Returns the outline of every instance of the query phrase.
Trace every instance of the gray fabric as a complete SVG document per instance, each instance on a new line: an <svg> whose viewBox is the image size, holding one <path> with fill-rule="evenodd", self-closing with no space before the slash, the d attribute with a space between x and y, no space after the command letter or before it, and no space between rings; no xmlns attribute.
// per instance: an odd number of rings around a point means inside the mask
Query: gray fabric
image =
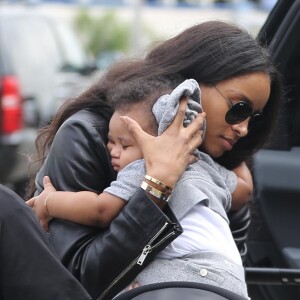
<svg viewBox="0 0 300 300"><path fill-rule="evenodd" d="M146 173L145 163L144 159L140 159L131 163L128 165L118 173L116 181L111 182L111 185L103 191L123 199L127 202L129 200L138 188L140 188L143 179Z"/></svg>
<svg viewBox="0 0 300 300"><path fill-rule="evenodd" d="M227 212L230 208L231 204L231 194L235 189L237 181L235 173L226 169L212 160L207 154L197 151L199 157L198 161L190 165L177 183L169 201L169 204L179 221L193 206L201 202L222 216L228 223ZM141 159L130 164L118 173L117 180L111 183L111 186L105 189L104 191L128 201L133 194L140 186L145 174L145 161Z"/></svg>
<svg viewBox="0 0 300 300"><path fill-rule="evenodd" d="M141 286L143 285L161 282L180 281L197 282L217 286L229 290L247 298L248 297L247 288L245 281L245 276L243 267L235 263L228 258L219 253L207 252L200 252L191 255L187 255L181 258L167 259L156 259L152 262L137 276L136 280Z"/></svg>
<svg viewBox="0 0 300 300"><path fill-rule="evenodd" d="M189 166L177 183L170 199L170 206L176 216L179 220L183 218L186 213L194 206L200 202L219 214L228 222L229 222L226 211L227 213L230 209L231 205L232 193L235 189L237 182L237 178L234 172L230 171L213 161L211 157L202 152L198 151L199 160Z"/></svg>
<svg viewBox="0 0 300 300"><path fill-rule="evenodd" d="M201 104L201 92L198 83L193 79L187 79L182 83L175 88L170 95L168 94L162 96L158 99L154 105L152 110L159 126L158 127L158 136L168 127L175 117L177 113L179 106L179 101L183 95L188 97L188 103L185 115L184 126L187 127L203 110ZM205 133L206 124L205 120L203 126L203 130Z"/></svg>

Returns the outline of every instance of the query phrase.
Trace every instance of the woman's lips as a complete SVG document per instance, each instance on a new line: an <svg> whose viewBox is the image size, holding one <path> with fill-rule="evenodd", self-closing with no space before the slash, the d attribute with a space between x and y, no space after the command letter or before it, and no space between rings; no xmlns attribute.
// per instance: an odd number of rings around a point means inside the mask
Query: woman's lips
<svg viewBox="0 0 300 300"><path fill-rule="evenodd" d="M228 151L232 150L232 149L236 142L236 140L229 138L224 137L222 136L221 138L222 144L226 151Z"/></svg>

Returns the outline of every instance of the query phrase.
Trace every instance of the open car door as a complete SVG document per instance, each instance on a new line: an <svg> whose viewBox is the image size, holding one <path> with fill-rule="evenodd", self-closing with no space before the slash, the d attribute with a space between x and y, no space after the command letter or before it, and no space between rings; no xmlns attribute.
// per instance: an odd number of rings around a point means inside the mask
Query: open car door
<svg viewBox="0 0 300 300"><path fill-rule="evenodd" d="M258 37L262 44L267 45L271 51L276 64L283 76L284 93L276 128L267 147L256 154L253 161L253 173L255 185L255 195L252 205L251 222L247 245L248 251L246 262L247 267L273 268L276 274L276 268L287 269L295 269L294 275L278 271L277 282L269 283L248 283L250 297L255 300L300 300L300 294L300 166L300 0L279 0L273 9Z"/></svg>

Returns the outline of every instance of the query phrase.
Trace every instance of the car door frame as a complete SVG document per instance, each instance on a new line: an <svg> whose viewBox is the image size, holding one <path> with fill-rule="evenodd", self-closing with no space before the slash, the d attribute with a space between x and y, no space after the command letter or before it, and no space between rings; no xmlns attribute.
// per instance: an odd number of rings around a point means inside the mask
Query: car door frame
<svg viewBox="0 0 300 300"><path fill-rule="evenodd" d="M290 300L299 299L300 291L300 285L289 286L300 282L300 239L296 239L300 226L300 218L296 215L300 210L300 147L291 147L287 139L283 138L289 129L285 126L279 126L275 130L268 147L258 152L253 159L253 173L255 185L255 195L252 207L252 217L248 242L248 253L246 261L250 294L254 299L271 300L289 299ZM278 1L258 35L258 40L270 49L274 60L281 72L285 75L288 62L287 58L294 52L292 45L296 36L299 45L300 36L296 34L300 27L300 0L284 0ZM289 116L286 115L285 104L280 107L279 124L286 121ZM261 268L252 273L252 267ZM257 284L252 286L252 282Z"/></svg>

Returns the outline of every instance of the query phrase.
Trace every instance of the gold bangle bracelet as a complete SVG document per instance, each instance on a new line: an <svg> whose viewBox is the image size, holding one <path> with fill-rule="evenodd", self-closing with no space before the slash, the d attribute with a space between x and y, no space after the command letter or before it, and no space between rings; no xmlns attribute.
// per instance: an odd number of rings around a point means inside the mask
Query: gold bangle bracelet
<svg viewBox="0 0 300 300"><path fill-rule="evenodd" d="M47 196L45 200L44 201L44 205L46 208L46 212L47 210L48 215L52 217L52 216L49 211L47 203L50 198L53 194L55 192L50 192Z"/></svg>
<svg viewBox="0 0 300 300"><path fill-rule="evenodd" d="M152 176L147 175L143 176L146 177L144 178L160 186L166 191L171 193L173 190L173 188L168 186L164 183L161 181L157 179L152 177Z"/></svg>
<svg viewBox="0 0 300 300"><path fill-rule="evenodd" d="M170 193L165 193L155 188L147 183L148 182L143 181L141 185L141 188L150 194L158 199L163 201L168 202L170 197Z"/></svg>

